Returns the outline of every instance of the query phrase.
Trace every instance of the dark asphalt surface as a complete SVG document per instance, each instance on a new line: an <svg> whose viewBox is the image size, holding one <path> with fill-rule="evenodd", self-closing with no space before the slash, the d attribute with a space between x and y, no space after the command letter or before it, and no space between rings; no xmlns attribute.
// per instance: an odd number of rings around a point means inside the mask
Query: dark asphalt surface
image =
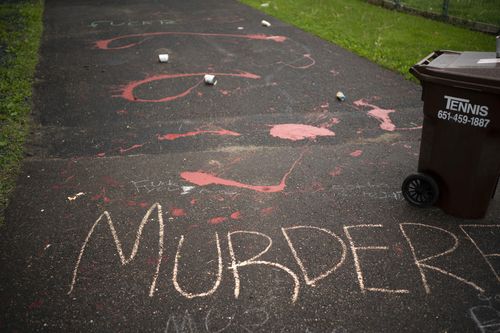
<svg viewBox="0 0 500 333"><path fill-rule="evenodd" d="M493 199L485 220L464 220L445 215L438 209L415 209L403 200L400 189L403 179L417 168L422 118L421 87L344 50L233 1L67 1L47 0L40 62L36 76L34 111L36 124L16 192L7 213L7 224L0 229L0 330L7 332L47 331L128 332L497 332L500 327L500 251L499 196ZM217 73L218 84L210 87L201 83L204 73ZM306 136L313 130L324 136L290 141L290 134ZM169 53L170 63L158 63L158 53ZM348 96L345 102L335 100L337 90ZM267 29L259 24L263 18L273 24Z"/></svg>

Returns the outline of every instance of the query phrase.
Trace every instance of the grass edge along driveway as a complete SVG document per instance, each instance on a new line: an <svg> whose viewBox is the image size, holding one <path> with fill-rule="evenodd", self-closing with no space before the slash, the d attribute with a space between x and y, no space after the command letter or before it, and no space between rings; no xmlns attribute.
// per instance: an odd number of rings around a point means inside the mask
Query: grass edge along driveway
<svg viewBox="0 0 500 333"><path fill-rule="evenodd" d="M240 0L242 2L303 30L340 46L372 61L386 68L399 72L408 79L415 80L408 71L410 67L432 52L438 50L473 51L495 51L495 36L472 31L421 17L393 11L370 4L362 0ZM265 2L269 6L260 6Z"/></svg>
<svg viewBox="0 0 500 333"><path fill-rule="evenodd" d="M0 3L0 227L4 222L4 211L7 206L9 195L14 187L24 153L24 144L30 127L31 117L30 119L32 87L35 69L38 59L38 52L42 29L43 0L29 0L9 3Z"/></svg>

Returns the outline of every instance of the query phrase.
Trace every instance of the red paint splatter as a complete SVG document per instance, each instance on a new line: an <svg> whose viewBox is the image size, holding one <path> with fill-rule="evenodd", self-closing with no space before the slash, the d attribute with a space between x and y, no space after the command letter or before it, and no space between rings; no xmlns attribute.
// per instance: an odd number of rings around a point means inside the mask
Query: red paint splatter
<svg viewBox="0 0 500 333"><path fill-rule="evenodd" d="M113 178L109 176L103 176L102 179L104 183L112 187L119 188L119 187L123 187L123 185Z"/></svg>
<svg viewBox="0 0 500 333"><path fill-rule="evenodd" d="M352 152L349 155L353 157L358 157L362 155L363 151L361 150L356 150Z"/></svg>
<svg viewBox="0 0 500 333"><path fill-rule="evenodd" d="M150 32L147 33L124 35L104 40L100 40L95 42L95 46L100 49L107 50L125 49L128 48L133 47L143 42L151 37L172 35L189 36L216 37L235 38L239 38L253 40L267 40L277 42L283 42L288 38L283 36L276 36L261 34L227 34L207 33L185 32ZM111 47L109 46L112 42L120 40L127 39L128 38L144 38L143 40L136 42L116 47Z"/></svg>
<svg viewBox="0 0 500 333"><path fill-rule="evenodd" d="M180 208L173 208L170 210L170 214L175 217L179 217L186 216L186 213L184 209Z"/></svg>
<svg viewBox="0 0 500 333"><path fill-rule="evenodd" d="M211 218L208 222L210 224L214 225L219 224L228 220L227 219L226 217L213 217L215 218Z"/></svg>
<svg viewBox="0 0 500 333"><path fill-rule="evenodd" d="M310 139L314 139L318 136L335 136L335 133L325 128L316 127L308 125L300 124L279 124L272 127L270 131L271 136L289 140L294 141L300 140L308 138Z"/></svg>
<svg viewBox="0 0 500 333"><path fill-rule="evenodd" d="M241 219L242 215L240 211L235 211L237 212L233 212L230 216L232 218L230 219L237 220Z"/></svg>
<svg viewBox="0 0 500 333"><path fill-rule="evenodd" d="M144 144L136 144L128 148L121 148L121 146L119 150L120 154L122 154L129 151L137 149L143 147Z"/></svg>
<svg viewBox="0 0 500 333"><path fill-rule="evenodd" d="M123 110L118 110L117 109L116 114L120 115L124 115L128 114L128 111L121 109Z"/></svg>
<svg viewBox="0 0 500 333"><path fill-rule="evenodd" d="M190 202L190 203L193 207L197 202L197 200L196 199L192 199Z"/></svg>
<svg viewBox="0 0 500 333"><path fill-rule="evenodd" d="M102 157L103 157L107 154L103 152L101 153L99 153L95 156Z"/></svg>
<svg viewBox="0 0 500 333"><path fill-rule="evenodd" d="M110 198L106 196L106 189L104 188L102 188L100 193L97 194L91 197L92 202L93 201L96 201L100 199L102 199L104 203L110 203L111 201L111 199Z"/></svg>
<svg viewBox="0 0 500 333"><path fill-rule="evenodd" d="M369 116L376 119L380 122L380 128L387 131L394 131L396 128L389 116L390 113L397 112L393 109L383 109L379 107L369 103L365 99L361 99L353 102L353 104L357 106L368 107L372 108L368 113Z"/></svg>
<svg viewBox="0 0 500 333"><path fill-rule="evenodd" d="M186 137L194 136L204 134L209 134L223 136L240 136L241 134L239 133L223 129L221 130L202 130L176 134L172 133L167 134L163 135L157 135L157 139L160 141L169 140L175 140L179 138Z"/></svg>
<svg viewBox="0 0 500 333"><path fill-rule="evenodd" d="M44 301L40 299L41 300L36 300L30 304L28 306L28 310L34 310L39 308L43 305Z"/></svg>
<svg viewBox="0 0 500 333"><path fill-rule="evenodd" d="M274 211L274 207L266 207L268 208L264 208L260 210L261 215L264 216L270 216Z"/></svg>
<svg viewBox="0 0 500 333"><path fill-rule="evenodd" d="M144 80L133 81L129 83L124 87L120 96L121 97L129 101L136 102L145 102L160 103L172 101L186 96L194 89L203 82L203 78L194 85L190 87L182 93L172 96L168 96L163 98L155 99L143 99L135 97L133 91L138 87L144 84L167 79L173 79L187 77L195 77L197 76L202 77L206 74L211 74L217 76L224 76L239 77L249 79L260 79L260 76L247 72L242 72L238 73L193 73L171 74L162 74L156 75L143 79Z"/></svg>
<svg viewBox="0 0 500 333"><path fill-rule="evenodd" d="M320 125L320 127L325 128L327 128L332 127L332 126L340 123L340 120L337 118L333 118L328 121Z"/></svg>
<svg viewBox="0 0 500 333"><path fill-rule="evenodd" d="M303 158L303 152L298 159L294 162L288 172L285 173L278 185L263 186L246 184L231 180L220 178L211 174L206 173L202 172L182 172L180 175L183 179L199 186L214 185L222 185L226 186L242 188L252 190L257 192L261 192L270 193L280 192L284 190L286 186L286 180L293 170L298 162Z"/></svg>
<svg viewBox="0 0 500 333"><path fill-rule="evenodd" d="M333 170L329 172L329 176L330 175L333 177L339 176L342 172L343 170L340 166L336 166Z"/></svg>
<svg viewBox="0 0 500 333"><path fill-rule="evenodd" d="M138 202L129 200L128 202L127 200L127 206L132 207L139 207L144 208L151 207L149 206L151 205L146 202Z"/></svg>

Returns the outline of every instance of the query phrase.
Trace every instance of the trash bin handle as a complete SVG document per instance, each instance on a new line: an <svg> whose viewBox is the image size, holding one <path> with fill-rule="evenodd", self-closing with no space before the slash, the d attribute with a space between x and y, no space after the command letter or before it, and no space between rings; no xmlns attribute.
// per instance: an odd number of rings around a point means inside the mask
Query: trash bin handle
<svg viewBox="0 0 500 333"><path fill-rule="evenodd" d="M434 60L441 55L445 53L450 54L460 54L460 52L445 50L439 50L433 52L416 64L416 65L421 66L426 66L428 65Z"/></svg>

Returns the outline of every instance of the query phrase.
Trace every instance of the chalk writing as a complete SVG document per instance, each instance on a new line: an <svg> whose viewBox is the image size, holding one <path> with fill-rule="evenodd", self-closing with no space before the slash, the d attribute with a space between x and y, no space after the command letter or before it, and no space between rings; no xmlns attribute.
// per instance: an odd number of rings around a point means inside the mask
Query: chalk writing
<svg viewBox="0 0 500 333"><path fill-rule="evenodd" d="M166 19L161 20L145 20L125 21L103 20L92 21L88 26L92 28L103 27L111 27L134 26L140 26L163 25L168 25L175 24L177 21Z"/></svg>
<svg viewBox="0 0 500 333"><path fill-rule="evenodd" d="M136 191L139 193L164 192L164 191L171 192L180 192L181 195L185 195L191 193L216 193L228 195L233 195L237 194L237 192L224 189L211 189L201 188L194 186L184 186L176 183L171 180L161 180L157 181L145 180L138 181L131 181Z"/></svg>
<svg viewBox="0 0 500 333"><path fill-rule="evenodd" d="M383 224L362 224L358 225L344 225L342 229L348 241L348 246L339 236L329 229L306 225L300 225L280 228L281 234L299 267L300 279L297 273L277 260L271 261L262 259L273 245L272 237L260 232L249 230L232 231L227 233L227 245L230 259L227 269L232 272L234 283L234 298L239 299L242 289L241 275L253 267L263 267L276 270L289 279L272 279L281 286L290 286L290 303L298 302L301 282L310 287L317 287L318 282L325 279L345 265L347 246L350 248L353 258L355 274L361 293L372 292L380 292L390 294L410 294L409 289L393 289L369 286L363 273L360 252L387 251L392 247L384 245L369 246L359 245L355 237L356 230L366 231L383 228ZM428 270L436 272L470 286L474 290L483 293L484 289L473 282L431 263L435 259L449 257L459 247L458 237L453 233L438 227L419 223L399 223L399 229L410 250L410 261L418 270L426 294L430 294L431 290L426 274ZM158 235L158 252L147 263L156 267L149 288L149 297L154 297L161 264L167 257L164 253L164 227L162 207L159 203L155 203L146 212L137 229L132 250L129 256L125 255L110 214L107 210L100 215L91 227L80 249L72 275L68 295L74 292L79 273L91 274L93 269L86 269L86 266L92 267L93 263L81 264L90 239L100 237L95 234L97 226L102 222L109 228L117 252L123 267L135 259L141 242L144 227L150 221L155 221L159 224ZM317 262L305 259L300 251L306 244L299 238L302 230L310 234L315 232L330 237L337 245L333 247L332 253L336 252L338 256L330 266L312 276L310 272L315 271L313 266L306 267L305 262L309 264ZM216 257L217 261L212 287L204 291L185 291L178 274L186 236L180 235L177 246L171 280L176 292L188 299L210 297L219 289L223 281L224 265L219 234L214 232ZM449 248L422 256L421 252L429 253L428 246L420 250L417 243L411 236L418 231L435 232L442 238L446 237L454 243ZM461 230L475 242L480 255L484 257L492 254L484 252L478 234L471 235L471 228L487 228L481 225L462 225ZM484 307L471 309L471 315L484 326L488 324L481 316ZM170 319L169 327L183 327L189 329L189 320L177 321ZM263 240L262 249L255 249L255 244ZM398 246L398 256L404 255L404 249ZM223 325L212 331L223 330L230 326ZM245 244L250 244L251 252L245 249ZM157 212L157 218L152 218L153 210ZM489 225L488 228L498 228L500 225ZM261 276L249 274L255 278ZM212 325L210 320L206 325Z"/></svg>
<svg viewBox="0 0 500 333"><path fill-rule="evenodd" d="M486 296L481 294L479 298L489 304L486 304L475 306L469 309L469 313L476 325L482 333L496 333L500 332L500 294L496 295L495 297L491 296Z"/></svg>

